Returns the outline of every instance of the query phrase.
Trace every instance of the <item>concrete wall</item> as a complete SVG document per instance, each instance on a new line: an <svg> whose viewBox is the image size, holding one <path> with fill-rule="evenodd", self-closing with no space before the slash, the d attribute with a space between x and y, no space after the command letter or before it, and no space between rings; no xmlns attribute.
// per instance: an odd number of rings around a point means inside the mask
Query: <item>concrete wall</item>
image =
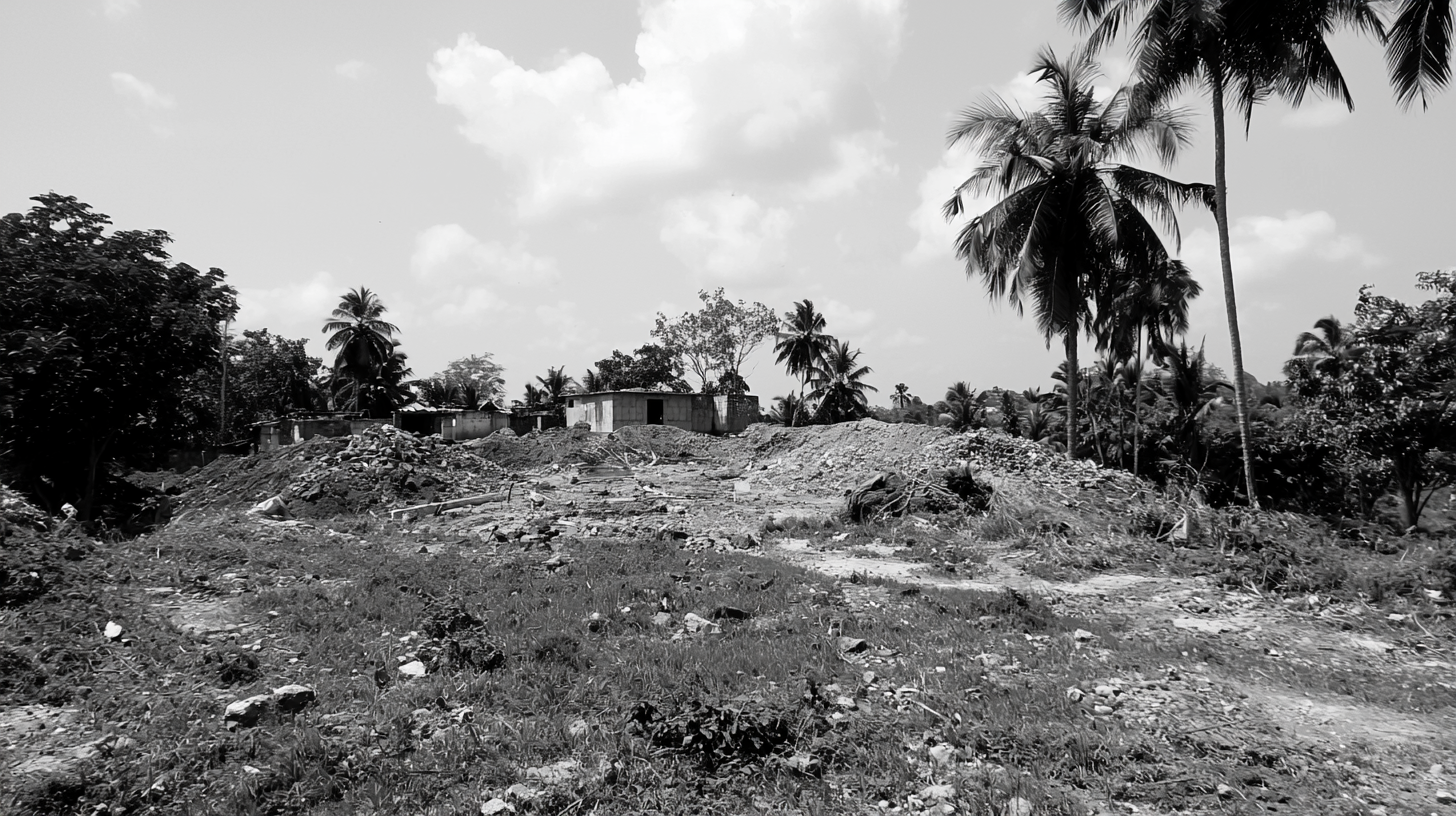
<svg viewBox="0 0 1456 816"><path fill-rule="evenodd" d="M611 432L627 426L648 424L648 405L651 400L662 400L663 416L661 424L701 433L737 433L758 420L758 399L752 396L728 396L708 397L704 395L651 392L610 392L598 394L570 396L566 410L566 424L570 426L586 421L594 432Z"/></svg>

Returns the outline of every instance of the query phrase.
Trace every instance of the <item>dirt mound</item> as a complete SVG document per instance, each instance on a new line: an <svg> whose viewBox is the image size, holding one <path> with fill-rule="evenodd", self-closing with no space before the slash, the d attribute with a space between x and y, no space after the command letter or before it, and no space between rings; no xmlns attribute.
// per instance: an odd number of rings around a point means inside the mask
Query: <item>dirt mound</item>
<svg viewBox="0 0 1456 816"><path fill-rule="evenodd" d="M317 438L276 451L248 457L224 457L189 475L180 504L183 508L210 508L249 505L274 495L282 495L296 516L315 517L355 514L402 505L453 499L493 491L510 478L506 470L463 446L448 443L437 436L421 438L388 425L369 428L363 434L344 438Z"/></svg>
<svg viewBox="0 0 1456 816"><path fill-rule="evenodd" d="M465 446L488 460L513 471L524 471L554 465L618 463L632 465L664 460L717 459L725 455L733 444L719 438L667 426L631 426L606 435L575 429L556 428L519 437L497 433L483 439L468 442Z"/></svg>
<svg viewBox="0 0 1456 816"><path fill-rule="evenodd" d="M877 471L893 471L913 475L964 467L985 471L988 475L1021 478L1052 487L1087 487L1118 479L1125 474L1102 469L1093 463L1074 460L1031 441L988 430L955 433L946 428L911 424L890 424L870 419L834 425L791 428L758 424L745 431L753 466L823 489L841 490L858 484Z"/></svg>

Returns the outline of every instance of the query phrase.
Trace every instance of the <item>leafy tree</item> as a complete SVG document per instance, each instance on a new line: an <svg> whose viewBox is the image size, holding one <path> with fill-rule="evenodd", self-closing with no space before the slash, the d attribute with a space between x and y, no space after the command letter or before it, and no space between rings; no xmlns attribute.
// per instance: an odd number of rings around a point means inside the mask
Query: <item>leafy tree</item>
<svg viewBox="0 0 1456 816"><path fill-rule="evenodd" d="M1337 317L1328 316L1317 321L1314 326L1318 334L1306 331L1300 334L1296 341L1293 358L1285 364L1285 374L1292 379L1299 379L1305 370L1312 369L1330 377L1338 377L1363 350Z"/></svg>
<svg viewBox="0 0 1456 816"><path fill-rule="evenodd" d="M588 376L593 378L590 386L584 381L583 386L588 392L633 389L663 390L684 393L691 389L683 379L683 369L677 358L661 345L645 344L629 355L614 349L612 356L598 361L595 372L589 371Z"/></svg>
<svg viewBox="0 0 1456 816"><path fill-rule="evenodd" d="M391 416L393 412L419 399L411 387L417 384L407 379L414 373L407 363L407 354L398 350L399 341L391 340L391 350L373 376L364 377L338 369L331 381L335 404L339 410L362 412L371 417L384 418Z"/></svg>
<svg viewBox="0 0 1456 816"><path fill-rule="evenodd" d="M794 304L794 310L784 314L782 326L778 332L774 349L777 363L785 366L789 374L800 379L803 388L807 391L809 377L815 367L821 363L836 339L825 333L826 323L824 316L816 310L812 301L805 299Z"/></svg>
<svg viewBox="0 0 1456 816"><path fill-rule="evenodd" d="M99 480L110 461L153 467L169 447L214 432L217 394L191 399L199 370L219 368L222 344L218 326L236 313L235 293L217 268L204 273L184 263L172 263L165 248L171 239L163 230L106 232L111 219L71 196L50 193L34 197L32 209L0 218L0 417L0 465L9 481L52 508L74 501L83 518L92 519Z"/></svg>
<svg viewBox="0 0 1456 816"><path fill-rule="evenodd" d="M812 373L810 383L813 388L806 399L816 403L815 418L825 422L834 423L861 419L868 415L868 392L878 391L862 379L873 372L871 367L859 365L860 350L852 350L842 341L834 344L821 363Z"/></svg>
<svg viewBox="0 0 1456 816"><path fill-rule="evenodd" d="M306 340L284 338L263 330L244 330L242 339L230 341L227 352L227 419L229 427L239 429L254 423L275 419L299 410L311 410L316 404L309 380L321 365L321 359L307 356L305 349Z"/></svg>
<svg viewBox="0 0 1456 816"><path fill-rule="evenodd" d="M1293 382L1297 394L1313 403L1335 427L1342 429L1345 441L1375 462L1387 463L1400 500L1402 527L1415 528L1430 497L1437 490L1456 482L1456 323L1456 272L1432 272L1418 274L1419 288L1437 293L1432 299L1414 307L1374 293L1368 285L1360 291L1352 342L1362 347L1362 353L1346 360L1344 367L1305 367Z"/></svg>
<svg viewBox="0 0 1456 816"><path fill-rule="evenodd" d="M908 407L911 403L913 396L909 393L907 384L902 383L897 383L891 396L891 403L892 407L902 409Z"/></svg>
<svg viewBox="0 0 1456 816"><path fill-rule="evenodd" d="M477 406L486 401L499 401L505 398L503 367L494 360L492 353L486 352L451 361L444 370L434 375L431 379L437 380L456 391L456 399L473 403Z"/></svg>
<svg viewBox="0 0 1456 816"><path fill-rule="evenodd" d="M772 309L760 303L733 302L724 297L723 288L711 292L700 291L699 297L703 304L703 309L670 319L659 312L652 334L666 350L697 378L705 392L714 390L711 384L722 379L722 374L731 373L730 383L742 383L740 368L747 357L779 326Z"/></svg>
<svg viewBox="0 0 1456 816"><path fill-rule="evenodd" d="M1064 62L1045 49L1033 68L1048 91L1043 109L1027 115L995 96L966 109L950 131L949 142L977 148L987 159L943 207L947 220L961 215L964 193L997 193L1006 197L961 230L955 246L969 276L982 278L991 299L1005 299L1020 312L1029 300L1046 341L1060 335L1068 362L1067 447L1071 454L1077 451L1077 339L1094 328L1096 311L1113 309L1127 282L1149 274L1148 263L1164 264L1168 255L1158 235L1139 210L1148 209L1176 234L1175 205L1210 200L1207 185L1181 184L1160 175L1111 161L1147 146L1170 164L1189 138L1185 116L1159 103L1139 87L1123 87L1101 104L1093 98L1097 66L1088 52L1080 51Z"/></svg>
<svg viewBox="0 0 1456 816"><path fill-rule="evenodd" d="M1337 96L1351 109L1354 103L1324 37L1338 25L1350 25L1370 33L1381 34L1382 27L1369 0L1062 0L1062 14L1091 27L1089 47L1095 50L1111 42L1141 14L1132 41L1132 56L1139 75L1153 99L1162 99L1191 84L1202 84L1210 93L1214 126L1215 178L1213 206L1219 239L1222 275L1233 362L1233 387L1245 468L1245 486L1250 504L1258 506L1253 468L1245 377L1230 248L1227 200L1225 110L1230 92L1247 126L1255 105L1275 93L1298 105L1310 89Z"/></svg>

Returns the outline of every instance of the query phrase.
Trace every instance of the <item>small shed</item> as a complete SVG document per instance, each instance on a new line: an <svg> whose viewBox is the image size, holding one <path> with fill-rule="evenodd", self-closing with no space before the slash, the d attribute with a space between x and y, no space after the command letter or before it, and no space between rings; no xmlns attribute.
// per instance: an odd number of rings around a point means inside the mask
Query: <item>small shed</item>
<svg viewBox="0 0 1456 816"><path fill-rule="evenodd" d="M723 395L711 396L705 394L627 390L570 395L566 397L566 425L572 426L585 421L594 432L610 432L633 425L664 425L702 433L738 433L759 419L758 398L750 395Z"/></svg>
<svg viewBox="0 0 1456 816"><path fill-rule="evenodd" d="M396 427L421 436L438 434L446 439L463 440L482 438L496 431L510 426L511 414L498 410L490 403L478 410L451 408L438 409L422 408L395 412L393 420Z"/></svg>

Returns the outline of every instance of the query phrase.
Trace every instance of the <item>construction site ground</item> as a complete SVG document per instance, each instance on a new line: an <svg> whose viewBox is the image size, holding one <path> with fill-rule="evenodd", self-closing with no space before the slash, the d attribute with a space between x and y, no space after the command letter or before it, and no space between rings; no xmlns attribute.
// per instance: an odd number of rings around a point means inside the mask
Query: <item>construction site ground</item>
<svg viewBox="0 0 1456 816"><path fill-rule="evenodd" d="M1295 516L1217 510L1005 435L868 422L810 428L755 426L739 438L715 438L649 426L601 436L574 430L452 444L383 428L344 440L315 440L268 455L221 460L174 483L170 522L143 537L103 544L60 531L11 533L1 623L12 636L0 652L0 801L28 813L950 813L1035 814L1233 813L1456 814L1456 677L1451 616L1456 564L1449 537L1350 536ZM881 473L895 474L884 511L850 522L847 503ZM944 489L955 473L991 488L989 504L969 505ZM225 707L270 694L255 722L242 722ZM291 684L315 694L300 710L278 710ZM248 512L276 495L288 514Z"/></svg>

